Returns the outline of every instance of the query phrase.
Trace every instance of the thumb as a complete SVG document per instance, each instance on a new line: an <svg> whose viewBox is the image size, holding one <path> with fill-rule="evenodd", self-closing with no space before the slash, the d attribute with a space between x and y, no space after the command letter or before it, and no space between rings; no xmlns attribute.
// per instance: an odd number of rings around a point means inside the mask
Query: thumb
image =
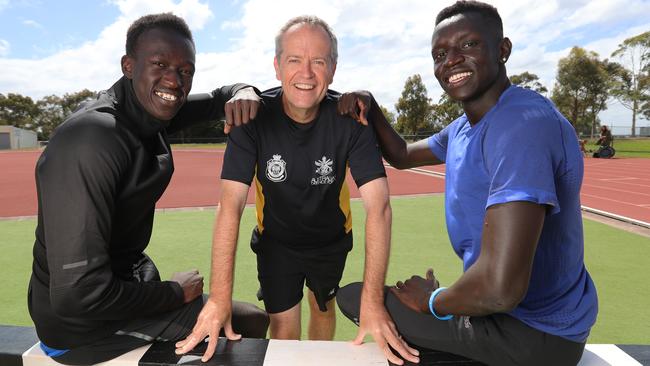
<svg viewBox="0 0 650 366"><path fill-rule="evenodd" d="M358 105L360 111L359 116L359 122L360 122L364 125L368 125L367 115L368 109L368 108L364 102L359 99L357 99L357 107Z"/></svg>
<svg viewBox="0 0 650 366"><path fill-rule="evenodd" d="M363 344L364 339L365 335L366 332L361 329L360 328L355 338L352 342L355 345L359 345Z"/></svg>
<svg viewBox="0 0 650 366"><path fill-rule="evenodd" d="M226 123L224 123L224 134L228 135L231 129L231 125Z"/></svg>
<svg viewBox="0 0 650 366"><path fill-rule="evenodd" d="M434 278L434 273L432 268L429 268L426 273L426 279L429 280L433 280Z"/></svg>
<svg viewBox="0 0 650 366"><path fill-rule="evenodd" d="M230 322L228 322L224 327L224 332L227 339L232 340L238 340L242 338L241 334L235 333L232 328L232 326Z"/></svg>

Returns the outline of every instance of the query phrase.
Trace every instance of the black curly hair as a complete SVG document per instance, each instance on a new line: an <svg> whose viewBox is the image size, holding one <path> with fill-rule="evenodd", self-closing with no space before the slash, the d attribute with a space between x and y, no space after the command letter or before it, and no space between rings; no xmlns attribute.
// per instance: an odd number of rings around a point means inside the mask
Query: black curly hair
<svg viewBox="0 0 650 366"><path fill-rule="evenodd" d="M170 13L160 13L158 14L151 14L143 16L138 19L131 24L127 32L126 45L126 54L131 57L135 56L135 50L138 39L143 33L150 29L159 28L169 29L177 32L188 39L194 44L192 34L186 22L182 18Z"/></svg>
<svg viewBox="0 0 650 366"><path fill-rule="evenodd" d="M498 37L503 38L503 25L502 20L496 8L492 5L477 1L469 0L461 0L448 7L447 7L440 11L436 17L435 24L436 26L444 20L459 14L474 13L482 16L485 20L491 24L494 30L498 31Z"/></svg>

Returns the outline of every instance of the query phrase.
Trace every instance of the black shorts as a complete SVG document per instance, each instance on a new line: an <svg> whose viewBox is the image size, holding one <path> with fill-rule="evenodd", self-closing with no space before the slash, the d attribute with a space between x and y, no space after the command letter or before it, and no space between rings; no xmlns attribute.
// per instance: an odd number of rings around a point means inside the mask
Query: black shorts
<svg viewBox="0 0 650 366"><path fill-rule="evenodd" d="M257 256L258 279L260 283L259 299L263 300L267 313L279 313L289 309L300 302L303 296L303 288L305 284L314 294L321 311L327 311L326 303L336 296L348 253L352 248L352 232L348 233L338 241L323 246L298 248L287 245L260 234L255 227L251 239L251 247Z"/></svg>

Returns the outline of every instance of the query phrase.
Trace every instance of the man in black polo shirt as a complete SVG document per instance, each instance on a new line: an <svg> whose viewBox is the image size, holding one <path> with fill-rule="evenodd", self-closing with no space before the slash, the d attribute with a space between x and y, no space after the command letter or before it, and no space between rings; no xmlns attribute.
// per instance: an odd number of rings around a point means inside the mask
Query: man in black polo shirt
<svg viewBox="0 0 650 366"><path fill-rule="evenodd" d="M257 255L259 279L266 309L271 315L271 338L300 339L300 307L305 281L308 288L311 313L309 339L333 339L335 323L335 297L348 252L352 246L351 217L346 171L348 166L360 191L366 211L366 257L360 329L356 342L361 343L365 334L370 332L392 362L401 362L388 348L388 343L408 360L417 361L416 352L401 341L383 305L383 288L390 244L391 211L384 168L372 129L358 124L352 119L339 116L336 110L337 94L327 90L333 79L337 57L336 38L327 24L316 17L299 17L288 21L276 38L275 71L283 86L263 92L263 113L251 123L231 131L223 165L221 205L215 224L211 278L222 279L211 283L210 298L204 307L191 335L177 344L177 353L186 353L208 334L211 340L202 360L210 359L216 347L216 336L222 327L230 339L238 338L231 328L232 273L240 220L250 185L254 184L256 191L257 225L252 235L251 246Z"/></svg>

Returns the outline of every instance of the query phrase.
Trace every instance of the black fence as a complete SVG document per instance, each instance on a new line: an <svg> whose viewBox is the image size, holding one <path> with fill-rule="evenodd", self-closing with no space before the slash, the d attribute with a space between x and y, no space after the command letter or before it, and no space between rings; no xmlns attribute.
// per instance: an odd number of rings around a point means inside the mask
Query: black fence
<svg viewBox="0 0 650 366"><path fill-rule="evenodd" d="M612 132L613 136L633 136L631 126L623 126L611 125L613 126L608 126ZM634 136L641 137L650 137L650 126L635 126Z"/></svg>

